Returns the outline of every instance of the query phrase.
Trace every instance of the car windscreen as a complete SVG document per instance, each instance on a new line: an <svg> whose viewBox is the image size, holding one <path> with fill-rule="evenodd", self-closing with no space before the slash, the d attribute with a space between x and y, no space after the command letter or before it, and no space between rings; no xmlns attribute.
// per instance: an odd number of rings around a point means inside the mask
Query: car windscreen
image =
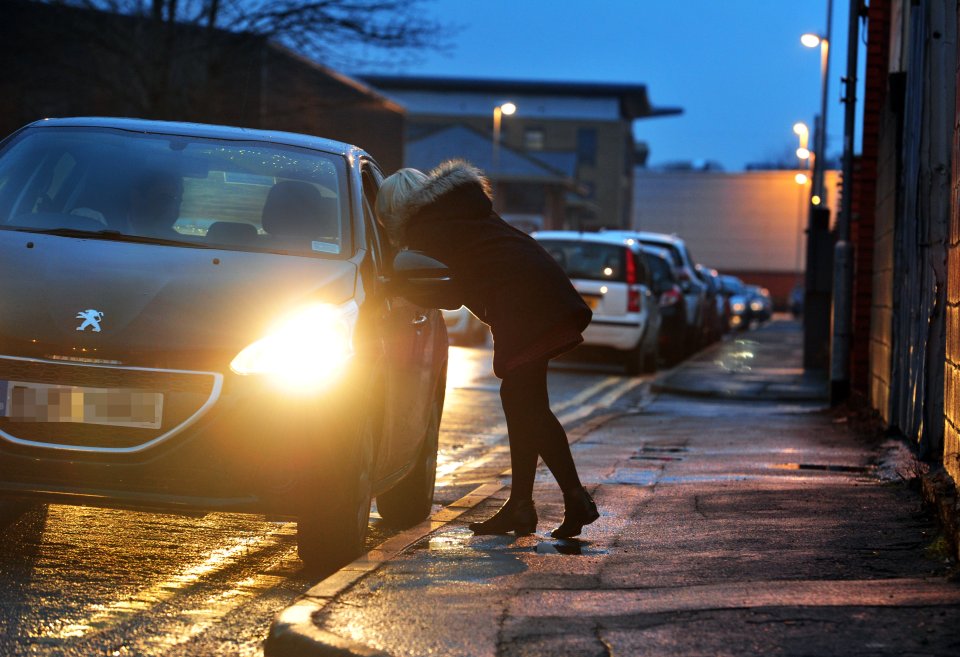
<svg viewBox="0 0 960 657"><path fill-rule="evenodd" d="M561 266L570 279L626 282L626 255L631 252L623 245L573 240L538 240L543 247Z"/></svg>
<svg viewBox="0 0 960 657"><path fill-rule="evenodd" d="M86 232L101 239L140 240L171 245L279 252L326 257L345 257L348 249L350 221L345 162L339 155L259 141L237 141L178 135L151 134L110 128L42 127L27 129L8 142L0 154L0 229L26 230L83 236Z"/></svg>

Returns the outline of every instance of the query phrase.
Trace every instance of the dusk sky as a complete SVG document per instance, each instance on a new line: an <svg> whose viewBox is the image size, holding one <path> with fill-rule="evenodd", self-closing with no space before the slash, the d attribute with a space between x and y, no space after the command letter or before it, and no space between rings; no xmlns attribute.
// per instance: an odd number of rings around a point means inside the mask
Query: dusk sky
<svg viewBox="0 0 960 657"><path fill-rule="evenodd" d="M741 170L747 163L780 159L797 147L792 125L800 119L812 127L820 102L820 50L803 47L798 39L803 32L826 32L826 0L688 0L684 2L651 0L488 0L478 3L455 0L436 0L431 6L438 18L463 26L449 53L427 53L421 62L390 71L397 74L635 83L646 84L653 105L681 107L685 112L679 116L636 121L634 135L649 144L651 166L673 161L717 161L730 171ZM842 149L843 109L839 79L845 74L848 1L835 0L828 97L828 155L838 157Z"/></svg>

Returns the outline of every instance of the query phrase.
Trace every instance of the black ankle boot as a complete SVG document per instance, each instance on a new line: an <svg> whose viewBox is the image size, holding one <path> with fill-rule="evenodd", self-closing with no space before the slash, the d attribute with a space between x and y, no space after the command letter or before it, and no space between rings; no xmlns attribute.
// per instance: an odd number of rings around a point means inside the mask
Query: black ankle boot
<svg viewBox="0 0 960 657"><path fill-rule="evenodd" d="M583 526L591 523L600 517L596 505L590 495L584 488L580 488L570 493L564 493L564 502L565 510L563 523L550 534L555 538L570 538L580 534Z"/></svg>
<svg viewBox="0 0 960 657"><path fill-rule="evenodd" d="M536 529L538 518L533 500L512 501L508 500L492 517L482 522L469 523L469 528L476 534L505 534L513 531L517 534L532 534Z"/></svg>

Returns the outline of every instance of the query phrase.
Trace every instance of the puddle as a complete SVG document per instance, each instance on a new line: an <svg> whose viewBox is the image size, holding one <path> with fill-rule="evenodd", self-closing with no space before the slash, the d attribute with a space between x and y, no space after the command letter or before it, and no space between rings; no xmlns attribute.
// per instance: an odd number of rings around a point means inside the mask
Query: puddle
<svg viewBox="0 0 960 657"><path fill-rule="evenodd" d="M454 535L445 534L430 538L428 545L428 550L433 551L461 551L466 547L468 538Z"/></svg>

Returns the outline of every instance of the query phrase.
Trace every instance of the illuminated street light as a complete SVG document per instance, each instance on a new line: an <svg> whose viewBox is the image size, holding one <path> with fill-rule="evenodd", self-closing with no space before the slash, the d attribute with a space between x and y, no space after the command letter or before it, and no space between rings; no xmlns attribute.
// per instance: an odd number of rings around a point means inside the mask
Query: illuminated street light
<svg viewBox="0 0 960 657"><path fill-rule="evenodd" d="M808 148L800 147L796 149L796 154L799 160L805 160L809 159L811 154Z"/></svg>
<svg viewBox="0 0 960 657"><path fill-rule="evenodd" d="M802 122L796 122L793 127L793 132L799 136L802 139L806 138L809 134L809 130L806 124Z"/></svg>
<svg viewBox="0 0 960 657"><path fill-rule="evenodd" d="M825 197L824 170L826 163L827 106L829 71L829 47L832 31L833 0L826 0L825 34L803 34L800 39L802 45L808 48L820 48L821 55L820 70L820 112L813 130L815 138L809 162L812 170L812 183L808 192L805 182L799 188L806 197L806 265L804 273L803 354L804 369L818 369L827 367L823 354L830 352L831 292L819 273L829 269L829 261L824 262L825 254L832 244L829 229L829 211L825 209L822 201ZM813 197L821 199L820 204L813 204Z"/></svg>
<svg viewBox="0 0 960 657"><path fill-rule="evenodd" d="M823 197L824 189L823 183L825 159L823 156L825 152L827 117L827 109L829 53L829 41L827 37L812 33L807 33L800 36L801 43L808 48L815 48L819 46L821 53L821 97L820 114L816 132L813 151L818 156L813 163L813 194Z"/></svg>
<svg viewBox="0 0 960 657"><path fill-rule="evenodd" d="M821 197L817 195L813 195L811 198L811 203L815 206L819 206L821 202Z"/></svg>
<svg viewBox="0 0 960 657"><path fill-rule="evenodd" d="M798 185L805 185L809 180L808 176L803 173L797 173L795 176L795 180Z"/></svg>
<svg viewBox="0 0 960 657"><path fill-rule="evenodd" d="M503 115L511 115L515 113L517 109L516 105L511 102L504 102L494 107L493 112L493 140L492 167L494 172L498 171L499 167L500 136L501 130L501 120Z"/></svg>

